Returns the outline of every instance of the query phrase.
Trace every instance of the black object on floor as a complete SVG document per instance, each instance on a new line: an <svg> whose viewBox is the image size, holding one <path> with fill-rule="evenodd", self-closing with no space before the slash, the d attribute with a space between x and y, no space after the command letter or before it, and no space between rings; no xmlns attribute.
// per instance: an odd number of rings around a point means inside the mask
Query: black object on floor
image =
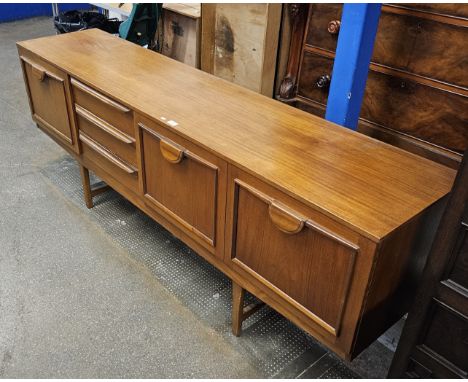
<svg viewBox="0 0 468 382"><path fill-rule="evenodd" d="M72 10L60 14L54 18L54 25L59 34L73 32L88 29L97 28L110 33L115 34L119 32L119 27L121 23L117 18L108 19L106 16L98 12L88 11Z"/></svg>

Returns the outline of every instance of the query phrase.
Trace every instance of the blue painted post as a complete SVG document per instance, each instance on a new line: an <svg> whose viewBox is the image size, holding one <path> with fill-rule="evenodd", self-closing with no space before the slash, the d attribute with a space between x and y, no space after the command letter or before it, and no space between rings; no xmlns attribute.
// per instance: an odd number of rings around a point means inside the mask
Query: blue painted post
<svg viewBox="0 0 468 382"><path fill-rule="evenodd" d="M381 10L381 4L348 4L343 5L342 18L340 28L327 105L325 118L330 121L352 129L356 131L367 78L370 60L371 58Z"/></svg>

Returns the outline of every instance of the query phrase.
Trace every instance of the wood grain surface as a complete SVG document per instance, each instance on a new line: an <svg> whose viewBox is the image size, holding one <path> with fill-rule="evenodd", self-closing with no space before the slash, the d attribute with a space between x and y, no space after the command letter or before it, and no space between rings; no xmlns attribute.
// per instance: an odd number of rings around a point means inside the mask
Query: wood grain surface
<svg viewBox="0 0 468 382"><path fill-rule="evenodd" d="M463 152L468 146L468 120L466 112L468 108L468 84L466 74L468 70L468 57L465 53L468 27L468 4L383 4L367 82L363 110L357 130L365 134L453 168L458 169ZM316 84L320 76L332 76L332 69L339 32L342 4L291 4L290 8L296 10L294 20L306 20L296 32L291 35L289 62L297 63L294 74L284 73L280 78L281 85L277 91L277 99L319 116L324 116L328 90L327 86L319 88Z"/></svg>
<svg viewBox="0 0 468 382"><path fill-rule="evenodd" d="M278 187L288 194L374 239L381 238L444 196L450 189L454 176L454 171L285 105L147 50L98 30L88 30L81 32L37 39L18 43L20 49L24 48L56 64L85 84L90 83L105 95L156 120L164 118L173 122L167 128L176 134L187 138L228 161ZM116 59L120 51L125 55L125 60Z"/></svg>
<svg viewBox="0 0 468 382"><path fill-rule="evenodd" d="M419 83L411 79L403 79L390 74L378 72L371 68L366 85L360 117L366 120L381 126L385 126L431 143L442 146L451 150L461 152L465 149L468 142L468 130L467 126L468 118L467 97L454 93ZM297 94L326 106L328 97L328 88L317 88L316 81L322 75L332 73L334 59L310 52L304 52L301 73L301 86Z"/></svg>
<svg viewBox="0 0 468 382"><path fill-rule="evenodd" d="M372 62L452 84L464 88L468 88L468 79L466 74L468 70L468 56L465 51L468 20L465 26L448 24L421 17L407 14L399 14L388 12L394 8L384 7L380 19L372 57ZM308 45L335 52L338 34L330 34L327 28L329 22L335 20L341 20L342 4L312 4L310 12L311 15L306 40Z"/></svg>

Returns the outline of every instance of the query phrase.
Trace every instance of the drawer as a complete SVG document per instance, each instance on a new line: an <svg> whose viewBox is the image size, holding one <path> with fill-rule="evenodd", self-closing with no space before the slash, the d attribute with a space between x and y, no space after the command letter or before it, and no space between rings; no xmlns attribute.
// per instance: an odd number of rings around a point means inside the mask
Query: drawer
<svg viewBox="0 0 468 382"><path fill-rule="evenodd" d="M460 17L464 18L468 18L468 3L413 3L409 4L398 4L402 6L412 9L429 12L443 15Z"/></svg>
<svg viewBox="0 0 468 382"><path fill-rule="evenodd" d="M82 151L81 151L83 158L89 160L101 168L118 181L133 192L138 192L138 169L134 166L124 161L108 150L85 133L80 130L79 139L81 143Z"/></svg>
<svg viewBox="0 0 468 382"><path fill-rule="evenodd" d="M301 311L330 335L337 337L340 333L346 304L350 295L351 282L355 277L356 264L359 251L357 235L335 225L326 226L315 217L324 222L329 220L316 212L304 207L277 191L273 193L270 187L248 177L236 169L232 169L235 175L230 176L228 187L232 196L229 200L228 247L225 260L234 268L248 275L254 280L258 281L277 296ZM358 305L352 308L359 310ZM365 282L365 276L360 281Z"/></svg>
<svg viewBox="0 0 468 382"><path fill-rule="evenodd" d="M41 128L45 129L55 137L71 147L77 148L72 128L67 99L69 92L67 78L65 73L37 58L32 59L21 55L21 60L29 97L32 114L35 120L39 124Z"/></svg>
<svg viewBox="0 0 468 382"><path fill-rule="evenodd" d="M306 35L306 45L317 47L328 51L335 52L337 44L338 34L329 32L329 24L332 22L341 22L342 4L325 3L317 4L319 3L310 4L310 12L308 28Z"/></svg>
<svg viewBox="0 0 468 382"><path fill-rule="evenodd" d="M137 116L140 137L143 184L143 193L147 203L175 223L195 240L210 251L222 257L223 229L225 211L225 184L226 164L216 157L186 140L169 131L164 125L156 123L146 118Z"/></svg>
<svg viewBox="0 0 468 382"><path fill-rule="evenodd" d="M75 108L79 131L84 132L89 137L104 147L109 151L124 161L136 167L137 165L135 142L135 138L127 134L122 132L76 103Z"/></svg>
<svg viewBox="0 0 468 382"><path fill-rule="evenodd" d="M417 347L420 351L429 355L440 363L446 365L460 375L468 377L468 318L452 308L437 300L434 300L430 309L430 317L426 329L423 333Z"/></svg>
<svg viewBox="0 0 468 382"><path fill-rule="evenodd" d="M459 231L454 255L455 259L447 277L449 280L455 283L460 287L464 289L466 294L468 295L468 223L462 221L459 228ZM468 210L468 204L467 207Z"/></svg>
<svg viewBox="0 0 468 382"><path fill-rule="evenodd" d="M132 110L118 102L73 78L71 80L75 105L79 105L101 119L105 121L110 125L124 133L132 137L135 137L135 133L133 123L133 114Z"/></svg>
<svg viewBox="0 0 468 382"><path fill-rule="evenodd" d="M466 57L466 27L447 24L410 15L391 13L394 7L390 6L384 6L380 17L378 30L373 51L372 62L399 69L463 87L468 87L468 80L466 74L468 70L468 61ZM328 26L330 22L341 19L342 4L311 4L311 16L306 41L308 45L335 52L337 43L337 34L333 34L328 31Z"/></svg>
<svg viewBox="0 0 468 382"><path fill-rule="evenodd" d="M407 134L433 144L447 148L454 151L462 152L468 145L468 98L460 95L386 74L370 70L367 81L360 117L375 124ZM326 104L329 90L317 87L316 82L321 75L331 74L333 65L332 59L304 51L304 55L299 82L299 95L322 104Z"/></svg>

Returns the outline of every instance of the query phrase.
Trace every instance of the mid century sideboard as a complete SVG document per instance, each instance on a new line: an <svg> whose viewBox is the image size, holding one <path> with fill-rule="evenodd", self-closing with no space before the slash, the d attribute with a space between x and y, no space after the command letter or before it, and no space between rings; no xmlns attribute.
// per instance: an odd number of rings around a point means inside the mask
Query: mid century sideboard
<svg viewBox="0 0 468 382"><path fill-rule="evenodd" d="M19 42L18 49L33 118L39 128L51 137L79 162L87 207L93 207L92 196L101 190L91 189L88 170L93 171L110 186L186 243L233 281L233 333L239 336L242 322L249 310L243 307L243 290L248 290L344 358L352 359L406 312L423 266L455 175L453 170L230 83L98 30L79 32Z"/></svg>

